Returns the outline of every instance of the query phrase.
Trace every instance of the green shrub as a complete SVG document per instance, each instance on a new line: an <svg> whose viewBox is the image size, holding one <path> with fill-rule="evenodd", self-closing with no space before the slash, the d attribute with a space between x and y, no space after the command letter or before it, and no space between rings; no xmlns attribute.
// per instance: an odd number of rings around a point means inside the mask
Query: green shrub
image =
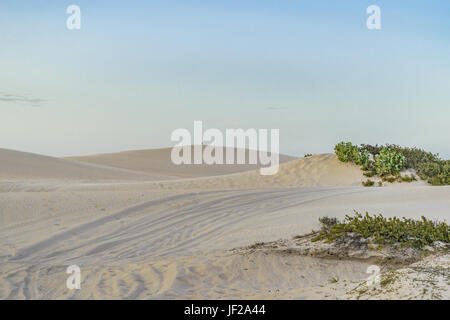
<svg viewBox="0 0 450 320"><path fill-rule="evenodd" d="M380 154L376 157L375 162L376 171L378 175L383 176L390 174L394 174L398 173L404 169L406 162L406 158L402 155L396 152L386 148L383 148L380 152Z"/></svg>
<svg viewBox="0 0 450 320"><path fill-rule="evenodd" d="M360 151L358 147L349 142L345 143L346 142L341 142L335 146L335 152L339 160L343 162L353 162L358 165L366 165L370 159L370 155L368 151L364 150Z"/></svg>
<svg viewBox="0 0 450 320"><path fill-rule="evenodd" d="M370 177L369 178L374 176L377 174L375 166L375 162L373 160L369 160L366 164L362 166L362 170L365 172L363 173L366 177Z"/></svg>
<svg viewBox="0 0 450 320"><path fill-rule="evenodd" d="M367 181L363 182L362 181L362 185L366 187L370 187L374 186L375 182L369 179Z"/></svg>
<svg viewBox="0 0 450 320"><path fill-rule="evenodd" d="M309 154L305 154L304 157L309 157L314 156L312 154L308 153Z"/></svg>
<svg viewBox="0 0 450 320"><path fill-rule="evenodd" d="M325 240L329 242L341 237L349 233L355 233L372 243L382 245L393 245L408 246L422 249L426 246L432 246L435 241L441 241L449 245L450 243L450 226L443 222L434 222L423 217L421 220L416 220L404 218L400 219L396 217L392 218L384 218L381 214L372 216L367 213L363 215L355 211L354 217L346 214L344 222L337 222L331 225L322 225L322 228L318 235L313 241Z"/></svg>
<svg viewBox="0 0 450 320"><path fill-rule="evenodd" d="M397 177L395 176L383 176L382 179L382 181L386 182L393 183L397 180Z"/></svg>
<svg viewBox="0 0 450 320"><path fill-rule="evenodd" d="M417 181L416 177L412 174L410 176L406 175L405 176L399 175L398 181L401 182L405 182L409 183L413 181Z"/></svg>
<svg viewBox="0 0 450 320"><path fill-rule="evenodd" d="M366 171L362 174L365 176L369 178L375 176L376 174L376 172L372 171Z"/></svg>
<svg viewBox="0 0 450 320"><path fill-rule="evenodd" d="M416 170L420 178L427 181L433 185L450 185L450 177L449 160L445 161L440 159L439 155L428 152L418 148L413 148L401 147L397 145L391 145L389 144L384 147L405 157L406 161L404 167L407 169L411 168ZM379 146L362 145L361 147L367 150L375 156L381 151ZM412 181L416 180L415 177Z"/></svg>
<svg viewBox="0 0 450 320"><path fill-rule="evenodd" d="M387 144L386 148L397 153L401 154L405 157L406 161L405 166L406 169L412 168L413 169L418 169L419 165L424 163L431 162L438 162L441 160L437 154L433 154L417 148L411 148L401 147L397 145L391 145Z"/></svg>
<svg viewBox="0 0 450 320"><path fill-rule="evenodd" d="M420 173L426 176L431 177L439 175L441 172L441 166L439 163L433 162L427 162L419 165L419 169Z"/></svg>
<svg viewBox="0 0 450 320"><path fill-rule="evenodd" d="M322 230L323 228L328 229L332 227L332 226L340 222L339 221L336 217L331 218L327 216L324 216L319 218L319 222L320 222L322 226Z"/></svg>
<svg viewBox="0 0 450 320"><path fill-rule="evenodd" d="M442 185L450 185L450 160L445 161L441 161L437 162L433 162L423 163L419 165L418 172L421 177L426 180L431 184L435 186Z"/></svg>
<svg viewBox="0 0 450 320"><path fill-rule="evenodd" d="M338 157L339 160L343 162L355 162L355 160L359 158L359 152L358 147L353 145L349 142L345 143L346 142L341 142L335 146L335 152Z"/></svg>
<svg viewBox="0 0 450 320"><path fill-rule="evenodd" d="M366 165L369 163L370 159L370 155L368 151L364 150L360 151L359 152L357 158L354 160L355 164L360 165Z"/></svg>
<svg viewBox="0 0 450 320"><path fill-rule="evenodd" d="M362 144L360 147L360 151L365 150L371 154L374 158L378 155L383 148L383 146L378 146L378 144L374 146L366 144Z"/></svg>
<svg viewBox="0 0 450 320"><path fill-rule="evenodd" d="M376 175L380 175L384 181L393 182L410 182L416 180L399 176L398 173L405 169L414 169L422 180L426 180L433 185L450 185L450 161L441 160L438 155L416 148L406 148L391 144L386 144L385 146L362 144L360 147L353 145L349 142L346 143L342 142L335 146L335 151L339 159L344 162L353 162L358 165L361 165L365 176L370 178Z"/></svg>

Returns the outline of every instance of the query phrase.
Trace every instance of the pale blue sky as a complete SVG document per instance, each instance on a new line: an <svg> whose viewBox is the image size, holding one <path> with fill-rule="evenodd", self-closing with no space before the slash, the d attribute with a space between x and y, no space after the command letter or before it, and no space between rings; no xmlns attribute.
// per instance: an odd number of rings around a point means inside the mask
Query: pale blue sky
<svg viewBox="0 0 450 320"><path fill-rule="evenodd" d="M0 2L0 147L59 156L172 146L170 135L174 129L183 127L192 130L194 120L203 120L205 128L280 128L280 152L294 155L331 152L335 143L345 139L360 143L392 143L421 147L450 158L450 1L275 1L257 0L154 1L4 1ZM382 30L372 32L366 28L366 8L373 3L381 7ZM79 5L82 13L81 31L66 30L66 7L71 4Z"/></svg>

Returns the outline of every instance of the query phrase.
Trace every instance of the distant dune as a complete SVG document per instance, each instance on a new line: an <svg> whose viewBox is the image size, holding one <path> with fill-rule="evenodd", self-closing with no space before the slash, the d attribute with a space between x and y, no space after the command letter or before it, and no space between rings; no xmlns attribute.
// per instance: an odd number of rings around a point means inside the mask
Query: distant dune
<svg viewBox="0 0 450 320"><path fill-rule="evenodd" d="M36 154L4 149L0 149L0 179L51 179L74 180L164 180L172 178L158 174L151 174L109 167L93 164L77 162L73 160L50 157Z"/></svg>
<svg viewBox="0 0 450 320"><path fill-rule="evenodd" d="M332 154L327 154L298 159L280 154L280 167L277 175L267 176L261 176L258 170L259 165L174 165L170 159L170 148L163 149L128 151L124 152L77 157L71 157L62 159L29 153L4 149L0 149L0 179L22 180L51 179L91 181L93 180L142 181L167 181L163 184L175 188L198 189L239 187L244 188L297 186L310 187L341 186L358 186L364 178L360 169L355 165L338 161L336 156ZM250 151L246 150L247 158Z"/></svg>
<svg viewBox="0 0 450 320"><path fill-rule="evenodd" d="M68 159L126 169L144 172L152 174L159 174L181 178L190 178L212 176L223 175L259 169L260 165L243 164L223 165L176 165L171 162L171 148L128 151L123 152L83 156L68 157ZM280 163L288 162L297 158L285 155L280 155ZM250 153L255 153L256 151L245 150L246 154L246 159L248 159ZM224 153L228 150L232 148L225 148ZM194 155L192 150L191 155Z"/></svg>

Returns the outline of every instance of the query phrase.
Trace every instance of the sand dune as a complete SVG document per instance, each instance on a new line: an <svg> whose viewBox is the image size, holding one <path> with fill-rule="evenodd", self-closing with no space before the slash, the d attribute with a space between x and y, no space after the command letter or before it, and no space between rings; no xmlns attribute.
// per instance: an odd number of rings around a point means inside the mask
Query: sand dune
<svg viewBox="0 0 450 320"><path fill-rule="evenodd" d="M176 165L171 162L171 148L163 148L161 149L139 150L84 156L72 157L68 157L68 159L120 168L150 173L151 174L163 174L169 176L174 176L180 178L190 178L223 175L259 169L260 165L245 164L221 165ZM280 163L283 163L297 158L285 155L280 155ZM248 164L249 154L257 151L245 150L246 159ZM232 148L224 148L223 155L224 154ZM192 162L193 164L193 147L191 147ZM236 158L237 149L234 149Z"/></svg>
<svg viewBox="0 0 450 320"><path fill-rule="evenodd" d="M318 226L318 217L326 215L341 218L355 209L393 216L419 217L423 215L433 219L449 219L450 188L408 184L401 188L361 188L362 174L356 165L340 163L334 155L327 154L298 159L282 164L277 175L262 177L258 171L241 172L215 177L202 177L152 182L151 167L145 173L100 166L6 150L1 150L0 193L0 299L83 299L246 298L297 299L320 298L340 299L367 277L367 262L337 261L286 255L237 254L231 249L262 241L272 241L305 233ZM79 265L82 272L81 290L66 289L66 267L73 264ZM345 286L329 286L330 276L348 281ZM415 295L405 294L409 299Z"/></svg>
<svg viewBox="0 0 450 320"><path fill-rule="evenodd" d="M0 149L0 179L17 179L28 180L45 179L100 180L155 180L170 179L171 177L159 174L151 174L93 164L83 163L67 159L62 159L6 149Z"/></svg>
<svg viewBox="0 0 450 320"><path fill-rule="evenodd" d="M340 162L334 154L323 154L310 157L297 159L281 164L277 174L266 176L261 175L259 171L251 171L210 178L203 178L191 179L182 181L178 180L165 183L165 187L173 189L217 189L250 188L298 187L326 187L349 186L360 186L362 181L366 179L363 174L360 168L353 164Z"/></svg>

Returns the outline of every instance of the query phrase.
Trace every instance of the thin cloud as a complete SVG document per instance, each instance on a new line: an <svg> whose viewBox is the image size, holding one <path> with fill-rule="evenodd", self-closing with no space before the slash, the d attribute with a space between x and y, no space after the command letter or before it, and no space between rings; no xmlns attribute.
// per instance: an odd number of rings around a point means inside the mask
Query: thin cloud
<svg viewBox="0 0 450 320"><path fill-rule="evenodd" d="M267 110L275 111L280 110L285 110L288 108L282 107L268 107Z"/></svg>
<svg viewBox="0 0 450 320"><path fill-rule="evenodd" d="M27 95L20 95L0 92L0 102L9 102L16 103L27 104L33 107L40 107L42 103L46 101L45 99L38 98L26 96Z"/></svg>

